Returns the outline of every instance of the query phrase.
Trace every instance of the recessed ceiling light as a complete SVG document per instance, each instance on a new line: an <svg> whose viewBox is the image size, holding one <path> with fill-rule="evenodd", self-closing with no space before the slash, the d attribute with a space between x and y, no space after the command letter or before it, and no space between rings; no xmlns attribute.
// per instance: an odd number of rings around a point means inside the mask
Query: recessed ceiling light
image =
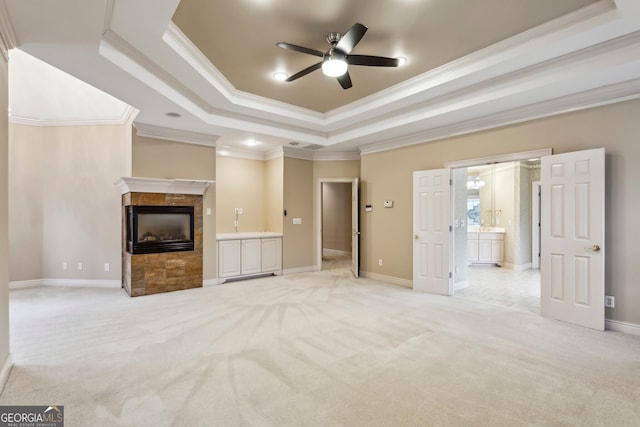
<svg viewBox="0 0 640 427"><path fill-rule="evenodd" d="M256 146L260 144L260 142L254 139L246 140L244 144L251 147Z"/></svg>
<svg viewBox="0 0 640 427"><path fill-rule="evenodd" d="M407 62L408 61L406 57L398 57L396 58L399 62L399 65L397 66L401 67L404 66Z"/></svg>
<svg viewBox="0 0 640 427"><path fill-rule="evenodd" d="M225 150L220 150L219 152L218 150L218 155L223 156L228 156L230 154L229 151Z"/></svg>
<svg viewBox="0 0 640 427"><path fill-rule="evenodd" d="M282 81L284 81L289 77L287 73L283 72L274 72L272 76L275 80Z"/></svg>
<svg viewBox="0 0 640 427"><path fill-rule="evenodd" d="M167 111L166 116L174 118L178 118L181 117L181 114L174 112L168 112Z"/></svg>

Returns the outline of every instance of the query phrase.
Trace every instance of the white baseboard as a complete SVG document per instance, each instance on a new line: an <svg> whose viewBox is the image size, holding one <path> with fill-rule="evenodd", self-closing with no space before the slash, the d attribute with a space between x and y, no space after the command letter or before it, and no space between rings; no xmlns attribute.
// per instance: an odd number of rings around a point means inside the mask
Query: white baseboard
<svg viewBox="0 0 640 427"><path fill-rule="evenodd" d="M464 289L469 287L469 281L467 280L462 281L454 282L454 291L456 291Z"/></svg>
<svg viewBox="0 0 640 427"><path fill-rule="evenodd" d="M629 323L617 321L615 320L605 319L605 329L608 330L615 331L637 336L640 336L640 325L636 324Z"/></svg>
<svg viewBox="0 0 640 427"><path fill-rule="evenodd" d="M291 269L282 270L282 275L289 275L298 274L317 271L315 267L316 266L305 266L307 267L302 267Z"/></svg>
<svg viewBox="0 0 640 427"><path fill-rule="evenodd" d="M532 263L520 264L502 263L503 268L507 268L516 271L521 271L528 270L532 269Z"/></svg>
<svg viewBox="0 0 640 427"><path fill-rule="evenodd" d="M346 251L331 249L323 248L323 255L330 256L351 256L352 253L350 251Z"/></svg>
<svg viewBox="0 0 640 427"><path fill-rule="evenodd" d="M13 367L13 365L11 353L10 352L7 356L5 361L0 370L0 394L2 391L7 381L11 371Z"/></svg>
<svg viewBox="0 0 640 427"><path fill-rule="evenodd" d="M35 279L37 280L15 281L9 283L9 289L20 289L41 286L53 286L76 287L88 287L99 288L118 289L122 287L120 280L99 280L77 279Z"/></svg>
<svg viewBox="0 0 640 427"><path fill-rule="evenodd" d="M411 280L403 279L399 278L366 271L360 271L360 275L363 277L388 283L412 289L413 287L413 281Z"/></svg>

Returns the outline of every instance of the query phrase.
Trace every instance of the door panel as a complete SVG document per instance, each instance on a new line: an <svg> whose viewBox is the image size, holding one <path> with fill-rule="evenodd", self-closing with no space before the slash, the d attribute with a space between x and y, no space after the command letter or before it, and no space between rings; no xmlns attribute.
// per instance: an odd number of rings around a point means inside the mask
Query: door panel
<svg viewBox="0 0 640 427"><path fill-rule="evenodd" d="M541 167L542 195L541 204L542 208L541 313L546 316L600 330L604 330L604 222L604 171L605 153L603 148L543 157Z"/></svg>
<svg viewBox="0 0 640 427"><path fill-rule="evenodd" d="M452 295L452 280L450 276L450 175L450 169L422 171L414 172L414 181L413 186L414 198L413 229L414 233L413 256L413 288L417 290L446 295Z"/></svg>

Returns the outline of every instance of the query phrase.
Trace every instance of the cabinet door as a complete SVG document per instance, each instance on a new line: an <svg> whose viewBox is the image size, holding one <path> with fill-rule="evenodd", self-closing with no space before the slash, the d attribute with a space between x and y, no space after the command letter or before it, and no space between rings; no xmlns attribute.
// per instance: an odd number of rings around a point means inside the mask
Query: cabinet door
<svg viewBox="0 0 640 427"><path fill-rule="evenodd" d="M262 254L262 260L261 258L262 266L262 272L273 272L281 270L281 238L267 238L262 240L261 248Z"/></svg>
<svg viewBox="0 0 640 427"><path fill-rule="evenodd" d="M468 262L470 263L477 262L478 260L478 240L468 240L467 242Z"/></svg>
<svg viewBox="0 0 640 427"><path fill-rule="evenodd" d="M478 262L492 262L492 240L486 240L480 239L478 242Z"/></svg>
<svg viewBox="0 0 640 427"><path fill-rule="evenodd" d="M228 277L239 276L241 273L241 244L240 240L223 240L218 242L218 277Z"/></svg>
<svg viewBox="0 0 640 427"><path fill-rule="evenodd" d="M504 244L503 240L492 240L492 262L502 262L503 260L503 252Z"/></svg>
<svg viewBox="0 0 640 427"><path fill-rule="evenodd" d="M261 239L250 239L246 240L242 240L242 254L241 271L242 275L260 273L261 271Z"/></svg>

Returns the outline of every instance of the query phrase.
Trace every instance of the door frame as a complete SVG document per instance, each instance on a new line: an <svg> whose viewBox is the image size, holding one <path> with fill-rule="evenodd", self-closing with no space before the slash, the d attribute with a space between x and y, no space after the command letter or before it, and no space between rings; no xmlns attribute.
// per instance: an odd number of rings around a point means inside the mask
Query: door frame
<svg viewBox="0 0 640 427"><path fill-rule="evenodd" d="M532 269L540 269L541 241L541 217L540 213L541 203L541 180L532 181L531 198L532 196L531 204L532 208L531 215L531 231L532 253L532 258L531 263Z"/></svg>
<svg viewBox="0 0 640 427"><path fill-rule="evenodd" d="M356 177L322 178L321 177L316 179L315 196L314 205L315 203L314 225L315 231L314 235L315 243L314 247L315 249L315 262L314 271L322 271L322 209L323 204L322 189L322 183L344 183L353 184L354 180L360 178ZM358 216L359 212L353 212L352 208L352 219L354 215Z"/></svg>

